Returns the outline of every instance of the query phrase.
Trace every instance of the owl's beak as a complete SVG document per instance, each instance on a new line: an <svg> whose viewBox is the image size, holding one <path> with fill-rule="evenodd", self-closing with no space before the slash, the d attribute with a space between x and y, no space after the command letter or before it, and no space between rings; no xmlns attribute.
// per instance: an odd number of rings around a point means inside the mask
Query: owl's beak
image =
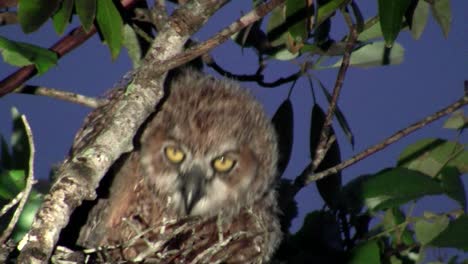
<svg viewBox="0 0 468 264"><path fill-rule="evenodd" d="M181 180L180 189L184 201L185 211L187 215L190 215L192 210L198 201L205 195L205 191L206 179L205 175L201 168L195 165L193 168L186 172L181 174Z"/></svg>

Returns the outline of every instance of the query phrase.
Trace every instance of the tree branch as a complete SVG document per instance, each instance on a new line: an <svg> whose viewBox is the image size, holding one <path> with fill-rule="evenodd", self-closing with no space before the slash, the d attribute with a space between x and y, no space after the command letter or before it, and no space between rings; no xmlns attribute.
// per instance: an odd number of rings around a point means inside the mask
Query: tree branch
<svg viewBox="0 0 468 264"><path fill-rule="evenodd" d="M16 12L1 12L0 15L0 26L9 25L18 23L18 19L17 14Z"/></svg>
<svg viewBox="0 0 468 264"><path fill-rule="evenodd" d="M163 82L165 78L165 73L168 69L167 62L183 49L185 43L193 33L199 29L217 9L227 2L219 1L200 0L191 1L174 11L168 22L155 39L142 65L136 73L132 82L128 85L125 93L116 94L109 103L92 113L77 140L73 153L62 164L57 174L57 178L36 216L31 229L22 241L22 248L17 263L46 263L50 257L59 236L61 229L65 227L72 212L85 199L95 199L95 190L99 182L109 168L121 154L132 150L133 137L140 126L154 110L155 106L163 96Z"/></svg>
<svg viewBox="0 0 468 264"><path fill-rule="evenodd" d="M342 170L385 148L390 145L417 130L426 126L431 123L448 114L452 113L458 109L468 104L468 94L465 94L462 98L446 107L423 119L397 132L380 143L370 147L349 159L337 165L318 173L314 173L307 169L303 171L301 175L297 177L295 183L294 182L296 193L303 186L332 174L336 174L337 172ZM300 177L304 179L304 185L297 181Z"/></svg>
<svg viewBox="0 0 468 264"><path fill-rule="evenodd" d="M97 31L95 26L92 27L89 32L86 32L81 26L74 29L66 36L62 38L49 48L56 53L60 57L61 57L78 47L96 33ZM28 65L21 68L16 71L5 78L0 82L0 97L1 97L11 92L15 89L34 76L37 72L36 68L32 65ZM122 0L121 3L124 8L128 8L138 0ZM16 0L7 0L6 3L0 3L0 7L2 7L2 4L8 5L15 4L16 7Z"/></svg>
<svg viewBox="0 0 468 264"><path fill-rule="evenodd" d="M23 85L13 91L16 93L29 94L36 95L40 95L49 97L81 105L92 108L96 108L105 103L107 101L103 99L99 99L78 94L64 91L56 89L39 86L29 85Z"/></svg>

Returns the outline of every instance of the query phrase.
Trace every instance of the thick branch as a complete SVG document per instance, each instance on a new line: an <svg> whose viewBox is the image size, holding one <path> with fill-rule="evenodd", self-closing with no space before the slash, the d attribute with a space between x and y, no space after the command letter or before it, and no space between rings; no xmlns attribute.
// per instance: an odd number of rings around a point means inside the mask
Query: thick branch
<svg viewBox="0 0 468 264"><path fill-rule="evenodd" d="M43 204L36 217L29 232L25 237L19 258L19 263L46 263L50 256L57 241L61 229L65 227L72 212L85 199L93 199L95 195L95 190L100 180L109 168L121 154L133 150L132 139L137 130L150 114L163 95L163 82L167 68L167 61L181 51L184 44L194 32L200 28L216 10L223 5L226 1L216 1L201 0L190 2L175 11L166 25L159 33L142 65L127 88L127 92L116 96L95 115L96 120L88 120L90 126L84 128L80 142L72 155L62 165L57 175L58 179L53 185L50 192L45 198Z"/></svg>
<svg viewBox="0 0 468 264"><path fill-rule="evenodd" d="M302 186L336 173L381 150L413 132L428 125L429 124L448 114L452 113L458 109L468 104L468 95L465 95L464 97L446 107L423 119L397 132L383 141L367 149L347 160L337 165L318 173L314 173L306 168L294 183L296 192L299 191ZM302 181L298 181L299 178L305 179L302 185Z"/></svg>
<svg viewBox="0 0 468 264"><path fill-rule="evenodd" d="M4 12L0 13L0 26L9 25L18 23L18 19L17 14L16 12Z"/></svg>

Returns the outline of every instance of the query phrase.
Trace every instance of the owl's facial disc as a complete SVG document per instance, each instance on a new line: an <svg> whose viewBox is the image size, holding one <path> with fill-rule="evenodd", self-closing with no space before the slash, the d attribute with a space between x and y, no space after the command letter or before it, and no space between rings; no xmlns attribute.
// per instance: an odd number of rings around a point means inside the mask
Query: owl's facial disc
<svg viewBox="0 0 468 264"><path fill-rule="evenodd" d="M195 166L188 171L180 174L181 179L179 188L182 196L185 211L186 215L190 215L192 210L199 200L205 195L206 189L206 182L207 180L205 174L199 166Z"/></svg>

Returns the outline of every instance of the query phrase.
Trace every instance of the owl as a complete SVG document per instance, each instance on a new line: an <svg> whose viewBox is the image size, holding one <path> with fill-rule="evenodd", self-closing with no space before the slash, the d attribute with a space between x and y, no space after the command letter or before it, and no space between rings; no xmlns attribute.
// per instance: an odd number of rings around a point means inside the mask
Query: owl
<svg viewBox="0 0 468 264"><path fill-rule="evenodd" d="M110 172L112 181L107 197L100 199L89 214L87 221L81 230L78 240L79 245L92 249L94 262L143 261L147 263L265 263L270 260L281 239L275 188L277 161L277 145L274 130L261 105L236 83L229 80L218 80L193 70L186 70L172 81L162 103L156 107L154 116L149 119L136 137L134 151L122 157Z"/></svg>

